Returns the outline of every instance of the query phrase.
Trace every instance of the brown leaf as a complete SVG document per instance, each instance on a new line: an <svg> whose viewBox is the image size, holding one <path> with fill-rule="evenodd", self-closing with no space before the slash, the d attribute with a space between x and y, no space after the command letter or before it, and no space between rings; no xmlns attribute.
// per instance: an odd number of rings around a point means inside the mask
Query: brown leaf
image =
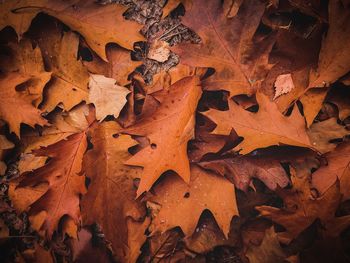
<svg viewBox="0 0 350 263"><path fill-rule="evenodd" d="M310 127L320 110L321 110L323 102L327 94L328 90L326 89L311 89L306 92L300 99L300 100L303 105L303 110L305 118L307 125L307 127Z"/></svg>
<svg viewBox="0 0 350 263"><path fill-rule="evenodd" d="M85 132L81 132L70 136L65 140L60 141L47 147L35 151L36 156L46 156L51 158L46 165L31 172L24 176L18 187L34 186L40 183L49 183L49 189L41 198L31 205L30 214L35 215L43 211L47 212L42 229L46 229L48 237L55 231L61 218L65 215L70 216L76 224L80 224L79 196L85 193L85 178L81 174L82 170L82 159L87 147L87 141Z"/></svg>
<svg viewBox="0 0 350 263"><path fill-rule="evenodd" d="M9 73L4 76L0 77L0 118L9 123L10 131L14 132L18 136L20 136L20 124L23 123L27 124L33 127L37 124L42 126L48 124L47 120L41 117L41 111L32 105L30 98L25 92L20 92L16 91L16 86L26 82L30 79L30 77L26 77L18 73Z"/></svg>
<svg viewBox="0 0 350 263"><path fill-rule="evenodd" d="M289 181L288 177L278 160L270 158L257 157L253 156L239 156L234 158L205 162L201 162L199 165L204 168L211 170L223 176L226 176L239 190L247 191L254 177L264 182L266 186L272 190L274 190L278 187L284 188L288 185Z"/></svg>
<svg viewBox="0 0 350 263"><path fill-rule="evenodd" d="M251 245L248 249L247 254L246 254L249 259L249 263L281 263L285 262L286 256L280 245L277 236L272 226L270 229L266 230L264 238L262 242L259 247Z"/></svg>
<svg viewBox="0 0 350 263"><path fill-rule="evenodd" d="M275 94L273 100L274 100L284 94L288 93L294 89L295 88L291 74L282 74L284 75L279 75L276 79L274 86L275 86Z"/></svg>
<svg viewBox="0 0 350 263"><path fill-rule="evenodd" d="M188 185L178 177L174 176L168 176L161 181L154 189L155 195L148 200L152 201L161 205L160 210L156 217L152 220L151 229L153 233L158 231L163 232L179 225L186 236L192 235L195 230L198 221L203 211L207 209L211 211L216 221L227 238L230 228L230 223L233 216L238 215L235 198L234 186L225 179L216 176L201 169L196 166L192 166L191 171L191 179Z"/></svg>
<svg viewBox="0 0 350 263"><path fill-rule="evenodd" d="M344 126L338 124L336 118L331 118L321 122L313 123L307 132L309 136L311 142L314 148L318 150L319 152L324 153L330 152L336 148L336 143L330 143L331 140L337 139L341 139L350 133Z"/></svg>
<svg viewBox="0 0 350 263"><path fill-rule="evenodd" d="M126 220L130 217L140 222L145 216L145 206L139 201L135 200L136 194L136 190L133 180L139 173L141 169L124 165L123 162L131 156L127 149L137 144L129 135L120 135L117 139L112 136L122 128L116 123L111 121L97 125L92 129L90 134L92 138L93 149L89 150L85 155L83 165L86 175L91 181L87 193L84 197L81 204L84 224L88 224L98 223L101 227L106 237L112 244L113 250L120 262L135 262L133 259L137 258L142 241L138 246L129 246L131 235L129 228L136 224L141 225L137 222L133 223ZM144 235L145 227L138 226L133 228L135 236L139 232L140 237ZM140 240L135 238L134 242ZM138 252L135 258L135 251Z"/></svg>
<svg viewBox="0 0 350 263"><path fill-rule="evenodd" d="M87 43L102 59L107 60L105 49L105 46L109 43L116 43L121 46L128 49L133 49L133 42L145 40L139 32L142 26L133 21L127 20L121 15L126 11L126 8L118 4L106 5L99 5L93 0L84 1L76 0L65 1L45 0L41 0L39 1L35 1L34 8L26 3L21 3L20 11L32 13L44 12L60 20L73 30L79 32L85 39Z"/></svg>
<svg viewBox="0 0 350 263"><path fill-rule="evenodd" d="M3 161L4 155L6 151L7 150L12 149L15 145L10 141L4 135L0 134L0 175L4 175L6 171L6 165Z"/></svg>
<svg viewBox="0 0 350 263"><path fill-rule="evenodd" d="M329 2L329 25L327 33L323 40L319 58L318 67L316 72L311 72L309 87L321 87L328 86L350 71L350 55L348 45L350 41L350 7L339 0L334 0Z"/></svg>
<svg viewBox="0 0 350 263"><path fill-rule="evenodd" d="M130 82L128 79L128 75L133 72L136 68L142 64L142 61L134 61L131 59L131 55L129 50L120 47L115 45L111 46L107 46L106 49L107 58L109 62L106 62L97 56L93 55L93 61L90 62L86 61L83 62L84 64L91 73L103 75L107 77L115 79L117 84L121 86L124 86Z"/></svg>
<svg viewBox="0 0 350 263"><path fill-rule="evenodd" d="M120 112L126 103L127 102L126 97L130 92L127 88L120 86L116 84L116 80L112 78L107 78L102 75L90 74L89 87L89 101L95 105L96 111L96 119L101 121L109 115L113 115L116 119L118 117Z"/></svg>
<svg viewBox="0 0 350 263"><path fill-rule="evenodd" d="M343 199L346 200L350 198L349 185L350 187L350 143L346 142L339 145L335 150L331 152L326 154L325 157L327 160L327 164L322 166L316 171L312 175L312 185L321 193L326 193L332 186L337 179L339 180L340 184L340 191L343 195Z"/></svg>
<svg viewBox="0 0 350 263"><path fill-rule="evenodd" d="M8 54L2 56L0 60L0 67L3 72L18 72L22 75L26 77L30 78L26 83L25 91L28 95L29 102L32 102L35 107L38 107L42 100L42 93L45 85L47 84L51 77L51 72L45 71L41 50L37 47L33 49L32 44L28 39L23 39L18 43L9 43L9 47Z"/></svg>
<svg viewBox="0 0 350 263"><path fill-rule="evenodd" d="M37 40L40 48L44 56L47 65L52 72L53 76L52 80L46 88L47 94L47 98L44 102L42 108L49 112L50 112L59 104L67 111L71 109L82 101L88 102L89 91L87 86L88 84L89 75L86 69L83 65L81 61L77 59L77 55L79 42L79 37L74 33L69 31L62 34L60 29L51 22L44 30L38 33Z"/></svg>
<svg viewBox="0 0 350 263"><path fill-rule="evenodd" d="M339 190L339 184L335 183L322 195L319 197L314 197L313 193L316 193L309 187L312 187L307 176L300 178L293 174L292 177L293 188L280 193L281 197L283 198L284 204L284 208L277 208L269 206L259 206L255 208L260 212L260 214L283 226L287 230L279 234L281 242L288 243L295 238L304 230L312 224L318 218L324 223L335 217L335 212L339 204L341 197Z"/></svg>
<svg viewBox="0 0 350 263"><path fill-rule="evenodd" d="M149 139L150 145L144 148L125 163L130 165L143 167L140 184L137 193L138 196L144 192L149 190L155 181L160 177L162 173L170 170L174 171L187 182L189 182L190 176L189 162L187 158L187 142L194 136L194 115L201 92L199 82L197 77L188 77L179 81L172 85L168 92L164 92L164 99L159 107L151 116L147 116L125 131L125 133L134 135L145 136Z"/></svg>
<svg viewBox="0 0 350 263"><path fill-rule="evenodd" d="M30 25L32 20L36 15L36 13L20 13L12 12L12 9L13 10L20 6L24 4L26 5L30 5L36 1L34 0L5 0L0 3L0 30L7 26L10 26L16 31L19 38L19 40L22 36L28 29Z"/></svg>
<svg viewBox="0 0 350 263"><path fill-rule="evenodd" d="M215 90L224 89L230 92L231 96L239 94L253 94L265 76L267 72L271 67L268 62L268 55L271 50L274 40L273 34L269 36L255 36L255 34L265 9L265 4L259 1L253 0L244 1L240 8L240 12L231 19L227 19L225 11L221 5L221 1L217 0L208 2L203 0L186 1L186 13L182 21L187 26L196 32L201 37L202 43L197 45L189 44L182 44L175 46L172 50L179 55L182 63L192 66L211 67L215 69L216 73L202 82L205 89ZM253 48L259 45L259 49Z"/></svg>
<svg viewBox="0 0 350 263"><path fill-rule="evenodd" d="M238 145L236 149L242 149L241 153L244 154L248 153L258 148L269 147L267 146L284 144L305 147L310 147L309 139L306 133L304 120L297 108L295 108L290 116L286 117L279 112L276 105L272 102L264 95L257 93L257 101L259 105L259 111L256 113L252 113L243 109L230 99L229 102L229 111L221 111L211 109L203 114L208 117L218 125L213 132L215 134L228 135L233 128L236 131L238 135L244 137L243 142Z"/></svg>

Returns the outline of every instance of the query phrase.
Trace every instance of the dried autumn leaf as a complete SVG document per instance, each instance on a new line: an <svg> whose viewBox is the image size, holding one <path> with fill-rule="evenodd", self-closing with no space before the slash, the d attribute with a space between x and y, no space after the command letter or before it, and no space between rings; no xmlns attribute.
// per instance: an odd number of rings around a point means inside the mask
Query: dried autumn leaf
<svg viewBox="0 0 350 263"><path fill-rule="evenodd" d="M89 101L95 105L96 111L96 119L101 121L109 115L113 115L116 119L118 117L120 112L126 103L127 102L126 97L130 92L127 88L120 86L116 84L116 80L112 78L108 78L102 75L90 74L89 85Z"/></svg>
<svg viewBox="0 0 350 263"><path fill-rule="evenodd" d="M36 15L36 13L19 13L13 12L11 11L15 9L18 7L23 4L28 5L35 4L35 0L5 0L0 3L0 30L7 26L11 26L16 32L19 38L19 40L22 36L28 29L30 25L32 20Z"/></svg>
<svg viewBox="0 0 350 263"><path fill-rule="evenodd" d="M105 122L94 127L91 132L93 148L87 152L84 158L83 166L87 177L91 179L88 191L81 202L83 220L84 224L89 224L98 223L101 227L106 237L112 244L113 250L120 262L132 262L132 250L137 249L128 245L130 238L130 234L128 230L127 218L132 218L138 221L143 219L146 214L145 206L139 201L135 200L136 194L136 189L132 180L141 172L140 168L131 167L122 163L131 156L127 149L137 144L129 135L121 135L116 138L112 136L122 128L115 122ZM140 235L144 235L144 229L139 227ZM141 243L138 248L140 250Z"/></svg>
<svg viewBox="0 0 350 263"><path fill-rule="evenodd" d="M222 1L218 0L211 1L199 0L187 1L185 5L186 13L182 20L184 24L196 32L201 38L202 42L197 45L182 43L171 49L179 55L182 63L192 66L209 67L214 68L216 73L209 78L203 81L203 88L213 90L219 90L223 89L229 91L231 96L239 94L252 94L271 67L268 62L268 55L274 43L274 36L258 37L255 40L254 35L259 25L260 21L265 9L265 4L259 1L253 0L244 1L241 6L241 12L231 19L227 19L225 11L221 5ZM259 48L253 48L259 45Z"/></svg>
<svg viewBox="0 0 350 263"><path fill-rule="evenodd" d="M338 179L340 183L340 191L343 195L343 199L346 200L350 198L350 194L349 190L350 184L350 143L346 142L339 145L336 149L329 153L325 154L325 158L327 159L327 164L322 166L316 171L312 175L312 185L321 193L326 193L333 184Z"/></svg>
<svg viewBox="0 0 350 263"><path fill-rule="evenodd" d="M211 109L203 114L209 118L217 124L216 129L212 132L215 134L228 135L233 128L236 131L238 135L244 137L243 142L238 145L235 149L242 149L241 153L244 154L248 153L258 148L262 148L274 145L284 144L305 147L310 147L309 139L306 133L304 119L296 107L290 116L286 117L279 112L276 104L272 102L264 95L258 92L256 98L259 105L259 109L257 113L252 113L243 109L230 99L229 102L229 111L222 111Z"/></svg>
<svg viewBox="0 0 350 263"><path fill-rule="evenodd" d="M331 118L321 122L313 123L307 132L310 138L310 140L314 148L318 150L319 152L324 153L330 152L336 148L336 144L329 141L336 139L341 139L350 133L345 127L337 123L337 118Z"/></svg>
<svg viewBox="0 0 350 263"><path fill-rule="evenodd" d="M87 147L87 141L85 132L81 132L70 136L65 140L60 141L47 147L35 151L35 155L40 156L46 156L51 158L46 165L31 172L25 175L18 187L34 186L40 183L49 183L49 189L41 198L31 205L30 214L36 215L43 211L47 212L44 219L44 223L41 228L45 230L49 238L56 229L61 218L65 215L70 216L76 224L80 224L79 196L85 193L85 177L81 174L82 170L82 159Z"/></svg>
<svg viewBox="0 0 350 263"><path fill-rule="evenodd" d="M328 86L346 74L350 71L350 55L348 45L350 41L350 7L339 0L329 1L329 25L327 34L323 40L319 58L318 67L316 72L311 72L309 87L321 87Z"/></svg>
<svg viewBox="0 0 350 263"><path fill-rule="evenodd" d="M86 61L83 62L89 71L94 74L100 74L105 76L111 78L115 79L118 85L124 86L130 82L128 79L128 75L136 69L136 68L142 64L142 61L135 61L131 59L131 54L129 50L122 48L118 46L114 45L115 46L107 46L106 50L107 58L109 62L106 62L97 56L93 56L93 61L90 62Z"/></svg>
<svg viewBox="0 0 350 263"><path fill-rule="evenodd" d="M247 191L254 177L262 181L269 189L274 190L278 187L284 188L288 185L289 181L288 177L286 173L280 164L278 160L270 158L257 157L253 156L239 156L234 158L218 160L206 162L201 162L200 165L202 167L213 171L223 176L226 176L239 190Z"/></svg>
<svg viewBox="0 0 350 263"><path fill-rule="evenodd" d="M109 43L116 43L121 46L128 49L133 49L133 43L139 41L145 40L139 32L142 26L133 21L127 20L121 15L128 9L118 4L104 5L99 5L93 0L82 1L80 0L60 1L50 0L40 0L35 3L34 7L23 3L20 9L23 12L43 12L55 17L63 22L73 30L79 32L85 39L87 43L102 59L107 60L105 49L105 46Z"/></svg>
<svg viewBox="0 0 350 263"><path fill-rule="evenodd" d="M15 146L14 144L7 139L4 135L0 134L0 175L4 175L4 174L6 171L6 165L3 161L4 154L6 150L11 149Z"/></svg>
<svg viewBox="0 0 350 263"><path fill-rule="evenodd" d="M10 128L10 131L15 133L18 136L20 136L20 124L23 123L27 124L33 127L37 124L43 126L48 124L47 120L41 117L41 111L32 105L30 98L26 92L16 91L16 86L17 86L29 80L31 77L25 77L18 73L8 73L0 78L0 118L7 122Z"/></svg>
<svg viewBox="0 0 350 263"><path fill-rule="evenodd" d="M77 59L77 55L79 42L79 36L72 32L66 32L62 34L58 27L52 23L48 23L47 29L39 32L36 38L41 49L46 63L48 67L52 72L53 77L48 86L46 87L47 97L43 104L42 108L50 113L57 105L62 104L64 109L68 111L81 102L84 101L88 102L88 98L89 94L88 85L89 74L81 61Z"/></svg>
<svg viewBox="0 0 350 263"><path fill-rule="evenodd" d="M337 87L336 89L332 90L331 90L330 94L328 94L326 101L334 104L337 106L339 113L339 119L342 121L346 119L346 118L350 116L350 107L349 103L350 99L350 95L349 88L347 87Z"/></svg>
<svg viewBox="0 0 350 263"><path fill-rule="evenodd" d="M262 243L258 246L251 245L248 249L246 255L249 259L249 263L282 263L286 262L286 257L287 257L285 253L282 249L277 236L272 226L271 228L265 231L265 235Z"/></svg>
<svg viewBox="0 0 350 263"><path fill-rule="evenodd" d="M140 184L137 192L138 196L145 191L149 190L155 181L165 172L169 170L173 170L188 183L190 176L189 162L187 156L187 142L193 137L194 133L195 112L201 93L198 77L187 77L177 82L170 87L169 91L164 93L162 97L163 99L161 104L151 116L147 116L123 132L134 135L145 136L149 139L150 144L128 160L125 164L143 167Z"/></svg>
<svg viewBox="0 0 350 263"><path fill-rule="evenodd" d="M274 86L275 86L275 94L273 100L284 94L288 93L295 88L291 74L282 74L284 75L279 75L276 79Z"/></svg>
<svg viewBox="0 0 350 263"><path fill-rule="evenodd" d="M277 208L269 206L259 206L255 208L260 212L260 214L283 226L287 230L279 234L280 240L285 243L289 243L293 239L297 237L300 233L312 224L318 217L324 224L333 218L340 201L341 197L338 183L334 183L324 194L319 197L313 197L313 192L308 176L298 177L293 173L291 178L294 187L279 193L284 202L284 208Z"/></svg>
<svg viewBox="0 0 350 263"><path fill-rule="evenodd" d="M3 72L18 72L22 75L26 77L30 78L26 83L26 87L25 91L27 92L29 101L33 103L37 108L42 100L42 93L45 85L47 84L51 77L51 72L45 71L42 55L41 51L39 47L33 49L32 44L28 39L23 39L18 43L9 43L9 49L10 49L8 54L2 56L0 60L0 67Z"/></svg>
<svg viewBox="0 0 350 263"><path fill-rule="evenodd" d="M303 105L303 110L305 118L307 124L307 128L311 126L315 118L321 109L322 107L323 102L326 97L328 90L324 88L322 89L312 89L307 91L300 99L300 100Z"/></svg>
<svg viewBox="0 0 350 263"><path fill-rule="evenodd" d="M184 183L178 176L168 176L161 181L154 189L155 195L148 200L158 203L161 207L159 212L152 221L151 230L154 233L158 231L163 232L171 228L178 226L182 229L186 236L192 235L195 229L202 212L207 209L211 211L217 223L227 238L230 228L230 224L232 217L238 215L238 210L236 206L236 202L234 186L225 179L214 175L196 166L191 166L191 178L189 184Z"/></svg>

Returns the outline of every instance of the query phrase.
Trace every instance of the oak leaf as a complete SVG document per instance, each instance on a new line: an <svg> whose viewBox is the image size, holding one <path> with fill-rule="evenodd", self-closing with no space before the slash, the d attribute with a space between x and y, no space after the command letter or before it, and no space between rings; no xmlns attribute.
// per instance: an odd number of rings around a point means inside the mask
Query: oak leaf
<svg viewBox="0 0 350 263"><path fill-rule="evenodd" d="M125 164L144 167L137 193L138 196L145 191L149 190L155 181L165 172L169 170L173 170L188 183L190 176L189 162L187 156L187 142L194 136L195 112L201 93L198 77L187 77L173 84L168 91L164 93L162 102L153 114L142 119L134 125L122 132L133 135L146 136L149 140L150 144L125 162Z"/></svg>
<svg viewBox="0 0 350 263"><path fill-rule="evenodd" d="M300 97L300 100L303 105L303 110L307 126L307 128L311 126L315 118L321 109L324 101L327 95L328 89L324 88L320 89L312 89L308 90L304 95Z"/></svg>
<svg viewBox="0 0 350 263"><path fill-rule="evenodd" d="M108 78L102 75L90 74L89 85L89 101L95 105L96 111L96 119L101 121L109 115L113 115L116 119L118 117L120 112L126 103L127 102L126 97L130 92L127 88L120 86L116 84L116 80L112 78Z"/></svg>
<svg viewBox="0 0 350 263"><path fill-rule="evenodd" d="M327 192L329 188L333 185L336 180L339 180L340 184L340 191L343 195L343 199L346 200L350 198L350 194L349 190L350 184L350 143L345 142L339 145L338 145L336 149L324 155L327 160L327 164L322 166L312 174L312 184L321 194Z"/></svg>
<svg viewBox="0 0 350 263"><path fill-rule="evenodd" d="M240 190L247 191L252 182L252 178L256 178L262 181L269 189L274 190L278 187L284 188L288 185L289 181L288 177L278 160L259 157L249 156L240 156L231 158L198 163L202 167L211 170L227 178Z"/></svg>
<svg viewBox="0 0 350 263"><path fill-rule="evenodd" d="M128 246L131 239L129 228L132 225L143 224L138 222L127 222L131 219L138 221L142 220L146 214L145 205L135 199L136 195L136 188L133 181L141 171L141 169L125 165L123 162L132 156L127 149L138 144L128 135L121 135L115 139L113 135L122 129L117 123L110 121L95 126L90 132L92 139L93 148L87 152L84 158L83 166L87 176L91 181L87 194L83 197L81 205L82 209L82 215L84 224L91 224L96 223L100 225L106 237L111 243L114 252L120 262L133 262L134 254L139 250L142 243L138 246ZM138 230L140 236L144 235L144 228L135 226L134 235Z"/></svg>
<svg viewBox="0 0 350 263"><path fill-rule="evenodd" d="M225 179L208 172L196 166L191 166L191 178L189 184L184 183L178 176L168 176L161 181L154 189L155 194L149 200L160 205L161 207L158 213L153 220L150 228L152 232L163 232L179 225L186 236L192 235L195 229L202 212L207 209L211 211L217 223L227 238L230 228L230 224L232 217L238 215L238 210L236 206L236 202L234 186Z"/></svg>
<svg viewBox="0 0 350 263"><path fill-rule="evenodd" d="M21 4L20 10L23 12L34 13L43 12L55 17L71 28L71 29L80 33L85 39L87 43L102 59L107 60L105 49L105 46L109 43L116 43L121 46L128 49L133 49L134 42L145 40L139 32L141 30L142 26L133 21L127 20L121 15L128 9L118 4L104 5L98 5L95 1L91 0L84 1L78 0L61 1L49 0L41 0L36 2L34 7L25 5L26 3Z"/></svg>
<svg viewBox="0 0 350 263"><path fill-rule="evenodd" d="M329 7L329 27L326 35L323 40L320 52L317 72L310 72L310 80L309 87L321 87L328 86L350 71L350 54L348 44L350 41L350 9L348 4L344 4L339 0L329 1L328 9Z"/></svg>
<svg viewBox="0 0 350 263"><path fill-rule="evenodd" d="M195 0L193 1L187 1L185 5L186 13L182 20L184 24L196 32L201 38L202 42L197 45L182 43L171 49L179 55L182 63L192 66L211 67L215 69L215 74L209 78L203 81L203 88L213 90L219 90L223 89L229 91L231 96L239 94L250 94L255 93L256 89L265 76L267 72L271 67L268 62L268 55L274 43L274 35L253 38L265 9L265 4L259 1L253 0L244 1L240 7L240 11L234 18L227 19L225 11L221 5L222 1L218 0L208 2L203 0ZM258 50L253 47L259 46Z"/></svg>
<svg viewBox="0 0 350 263"><path fill-rule="evenodd" d="M309 182L308 176L297 177L293 172L291 180L294 188L281 191L279 195L283 198L284 204L284 208L278 208L267 206L259 206L255 208L260 212L260 214L283 226L287 230L279 234L280 241L284 243L288 243L295 238L304 230L312 224L315 220L319 218L321 222L325 223L334 218L338 206L341 199L341 195L339 189L339 183L334 183L324 194L319 197L314 197L313 193L312 186Z"/></svg>
<svg viewBox="0 0 350 263"><path fill-rule="evenodd" d="M20 0L5 0L0 3L0 30L7 26L11 26L16 32L19 38L19 40L26 31L27 31L30 26L32 19L38 14L36 13L20 13L12 12L12 10L14 10L24 4L27 5L35 4L35 0L24 0L26 1Z"/></svg>
<svg viewBox="0 0 350 263"><path fill-rule="evenodd" d="M281 263L286 262L286 255L281 246L279 242L278 237L272 226L271 228L265 231L265 235L262 243L258 246L251 245L248 249L246 255L249 259L249 263Z"/></svg>
<svg viewBox="0 0 350 263"><path fill-rule="evenodd" d="M64 110L69 110L78 104L83 101L88 102L89 91L88 86L89 75L87 70L83 65L81 61L77 59L77 56L79 41L78 35L72 32L65 32L62 34L60 29L53 22L46 25L48 26L36 34L36 38L39 46L42 51L47 66L52 72L52 78L48 86L46 87L47 97L42 106L44 110L51 112L57 105L62 104Z"/></svg>
<svg viewBox="0 0 350 263"><path fill-rule="evenodd" d="M244 137L243 142L238 145L235 149L242 149L241 153L244 154L248 153L258 148L262 148L274 145L278 145L282 144L299 146L304 147L310 147L309 139L306 133L304 120L297 108L295 108L290 116L286 117L280 113L275 103L271 102L266 96L258 92L256 98L259 105L259 109L257 113L253 113L245 110L229 99L229 111L221 111L211 109L203 114L209 118L217 124L217 126L213 132L215 134L228 135L233 128L238 135Z"/></svg>
<svg viewBox="0 0 350 263"><path fill-rule="evenodd" d="M337 118L331 118L321 122L313 123L307 132L310 138L310 140L314 148L318 150L321 153L326 153L331 151L336 148L336 144L329 141L337 139L341 139L350 133L345 127L337 123Z"/></svg>
<svg viewBox="0 0 350 263"><path fill-rule="evenodd" d="M124 86L130 82L128 79L129 74L135 70L139 66L142 64L142 61L135 61L131 59L131 54L129 50L120 47L115 45L106 47L106 51L108 62L105 61L93 54L93 61L85 61L83 62L86 67L90 73L103 75L109 78L115 79L117 84L121 86Z"/></svg>
<svg viewBox="0 0 350 263"><path fill-rule="evenodd" d="M3 161L4 154L6 150L12 149L15 145L10 141L4 135L0 134L0 175L4 175L4 174L6 171L6 165Z"/></svg>
<svg viewBox="0 0 350 263"><path fill-rule="evenodd" d="M26 82L30 79L30 77L26 77L18 73L9 73L4 76L0 77L0 118L7 122L10 128L10 131L15 133L16 135L20 136L20 124L23 123L27 124L33 127L37 124L43 126L48 124L47 120L41 117L41 111L32 105L30 101L26 92L16 91L16 86Z"/></svg>
<svg viewBox="0 0 350 263"><path fill-rule="evenodd" d="M45 230L49 238L56 229L61 218L65 215L70 216L76 224L80 224L79 196L85 193L85 178L82 174L82 159L87 147L87 140L85 132L82 132L71 135L65 140L60 141L47 147L36 150L34 155L41 156L46 156L51 158L46 165L31 172L25 175L17 187L34 186L43 183L48 183L49 187L46 193L32 205L29 211L31 215L35 215L41 212L46 212L46 216L43 224L41 228Z"/></svg>
<svg viewBox="0 0 350 263"><path fill-rule="evenodd" d="M26 39L22 39L19 43L9 43L9 49L7 54L2 56L0 60L0 67L3 72L18 72L22 75L26 77L30 78L26 83L25 91L28 95L28 101L34 104L37 108L42 101L42 94L44 87L49 81L51 77L51 72L45 71L43 59L41 51L39 47L33 48L30 40Z"/></svg>

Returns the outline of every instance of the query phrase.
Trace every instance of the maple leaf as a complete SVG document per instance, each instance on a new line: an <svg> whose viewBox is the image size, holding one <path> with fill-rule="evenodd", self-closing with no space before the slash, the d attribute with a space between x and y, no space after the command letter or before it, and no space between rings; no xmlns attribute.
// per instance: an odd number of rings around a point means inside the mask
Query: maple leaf
<svg viewBox="0 0 350 263"><path fill-rule="evenodd" d="M127 88L120 86L116 84L116 80L112 78L107 78L102 75L90 74L89 87L89 101L95 105L96 111L96 118L101 121L109 115L113 115L116 119L118 117L120 112L126 103L127 102L126 97L130 92Z"/></svg>
<svg viewBox="0 0 350 263"><path fill-rule="evenodd" d="M242 149L241 153L244 154L248 153L258 148L262 148L274 145L284 144L305 147L310 147L309 139L306 133L304 120L298 109L294 109L291 115L288 118L281 114L274 103L269 101L269 99L263 94L257 93L256 98L259 105L259 109L257 113L252 113L243 109L230 99L229 102L229 111L222 111L211 109L209 111L202 113L217 124L217 126L213 132L215 134L228 135L233 128L238 135L244 137L243 142L238 145L235 149Z"/></svg>
<svg viewBox="0 0 350 263"><path fill-rule="evenodd" d="M313 123L307 132L310 138L310 140L314 148L318 150L319 152L324 153L330 152L336 148L336 144L330 142L331 140L338 139L342 138L350 133L344 126L338 124L336 118L331 118L321 122Z"/></svg>
<svg viewBox="0 0 350 263"><path fill-rule="evenodd" d="M309 87L321 87L328 86L350 71L350 55L348 45L350 41L350 9L348 5L339 0L329 1L328 9L329 7L329 26L327 34L323 40L319 58L318 67L316 72L310 72L310 80Z"/></svg>
<svg viewBox="0 0 350 263"><path fill-rule="evenodd" d="M78 104L82 101L88 102L89 91L88 86L89 75L87 70L83 65L81 61L77 59L79 40L79 36L72 32L64 32L62 36L60 28L55 25L54 22L49 22L44 30L34 34L39 46L42 51L47 66L52 72L52 78L48 86L46 87L47 97L42 106L44 110L51 112L58 104L62 104L64 109L68 111Z"/></svg>
<svg viewBox="0 0 350 263"><path fill-rule="evenodd" d="M31 77L25 77L18 73L10 73L0 77L0 118L7 122L10 128L10 131L15 133L16 135L20 136L20 124L24 123L34 127L35 124L42 125L47 125L48 123L41 115L42 112L31 104L30 100L28 100L29 96L24 92L17 92L15 87L29 80Z"/></svg>
<svg viewBox="0 0 350 263"><path fill-rule="evenodd" d="M198 163L202 167L211 170L223 176L225 176L239 189L246 191L252 182L252 179L255 178L260 179L269 189L274 190L279 186L279 187L283 188L288 185L289 181L288 177L278 160L259 157L249 156L240 156L232 158Z"/></svg>
<svg viewBox="0 0 350 263"><path fill-rule="evenodd" d="M81 132L70 136L65 140L60 141L45 148L42 148L33 152L38 156L46 156L51 158L46 165L31 172L25 175L18 187L34 186L40 183L48 183L49 187L47 191L41 198L31 205L30 214L35 215L43 211L45 212L45 219L42 228L47 231L47 235L49 238L56 229L61 218L65 215L70 216L77 225L80 221L79 196L85 193L85 177L81 174L82 170L82 159L87 147L87 141L85 132Z"/></svg>
<svg viewBox="0 0 350 263"><path fill-rule="evenodd" d="M191 178L189 184L184 183L178 176L168 176L161 181L154 189L155 195L148 200L154 202L161 206L160 210L153 220L150 228L152 232L162 232L179 225L186 236L192 235L196 227L198 221L203 211L207 209L211 211L216 221L227 238L230 228L230 223L233 216L238 215L238 210L236 205L234 188L232 184L225 179L216 176L196 166L191 166Z"/></svg>
<svg viewBox="0 0 350 263"><path fill-rule="evenodd" d="M108 5L98 5L92 0L85 1L77 0L64 1L46 0L39 0L32 6L28 5L24 2L21 6L16 9L18 11L32 13L44 12L58 19L75 31L79 32L85 39L87 43L102 59L107 60L105 49L105 46L109 43L116 43L121 46L128 49L133 49L134 42L145 40L139 32L141 30L142 26L133 21L127 20L121 15L126 11L126 8L118 4Z"/></svg>
<svg viewBox="0 0 350 263"><path fill-rule="evenodd" d="M295 175L295 173L292 173L292 179L293 188L289 190L284 190L280 194L284 202L284 206L282 209L268 206L259 206L255 208L260 212L260 214L285 227L286 231L281 233L280 234L280 241L288 243L295 238L304 230L312 224L318 217L324 224L334 218L338 206L341 199L341 195L339 189L339 183L334 183L324 194L319 197L313 197L313 193L311 187L308 176L304 176L300 178Z"/></svg>
<svg viewBox="0 0 350 263"><path fill-rule="evenodd" d="M350 185L350 143L345 142L337 146L335 150L324 155L327 160L327 164L322 166L312 174L312 184L321 194L327 192L330 187L334 184L337 179L340 183L340 191L343 195L343 199L346 200L350 198L350 194L348 190Z"/></svg>
<svg viewBox="0 0 350 263"><path fill-rule="evenodd" d="M114 45L115 46L107 46L106 51L108 62L106 62L97 56L93 56L93 61L85 61L83 62L86 67L90 73L103 75L107 77L115 79L117 84L121 86L124 86L130 82L128 79L128 75L138 67L142 64L142 61L135 61L131 59L131 54L129 50L122 48L118 46Z"/></svg>
<svg viewBox="0 0 350 263"><path fill-rule="evenodd" d="M128 225L128 218L140 221L145 217L146 213L145 205L135 199L136 195L133 179L141 172L140 168L131 167L122 163L132 155L128 152L128 148L138 144L128 135L121 135L115 139L113 135L122 128L115 122L105 122L93 128L90 132L92 139L93 148L87 152L84 158L83 166L87 177L91 179L88 191L84 197L81 204L82 208L82 215L84 224L90 224L97 223L101 226L106 237L112 244L113 250L120 262L135 262L133 254L139 250L143 242L138 244L138 246L129 246L130 236ZM144 234L146 223L144 227L136 227L134 231L139 231L140 236ZM142 223L136 222L134 224L142 225ZM139 253L137 252L136 259Z"/></svg>
<svg viewBox="0 0 350 263"><path fill-rule="evenodd" d="M224 89L230 92L231 96L239 94L252 94L271 67L268 63L268 55L274 43L274 35L254 39L254 35L259 25L260 21L265 9L265 4L259 1L253 0L244 1L240 8L240 12L233 18L227 19L225 12L221 5L222 1L218 0L208 2L203 0L193 0L185 3L186 13L182 20L184 24L196 32L201 38L202 42L197 45L182 43L171 49L179 55L182 63L192 66L210 67L214 68L216 73L209 78L203 81L203 88L213 90ZM253 48L259 45L259 49Z"/></svg>
<svg viewBox="0 0 350 263"><path fill-rule="evenodd" d="M163 94L163 99L161 104L151 116L147 116L123 132L134 135L145 136L149 139L150 144L124 163L131 165L143 167L140 184L137 192L138 196L145 191L149 190L155 181L160 177L162 173L172 169L188 183L190 176L189 162L187 158L187 142L194 136L194 116L198 101L201 95L201 90L198 77L187 77L173 84L168 91Z"/></svg>
<svg viewBox="0 0 350 263"><path fill-rule="evenodd" d="M272 226L271 228L265 231L264 238L259 246L250 245L248 248L246 255L249 259L249 263L281 263L286 262L286 255L281 246L279 242L278 237Z"/></svg>

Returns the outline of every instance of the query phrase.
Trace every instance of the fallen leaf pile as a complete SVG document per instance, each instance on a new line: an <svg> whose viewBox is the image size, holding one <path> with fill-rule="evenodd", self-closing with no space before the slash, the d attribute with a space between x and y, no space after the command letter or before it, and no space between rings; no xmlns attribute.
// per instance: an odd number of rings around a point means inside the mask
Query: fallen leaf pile
<svg viewBox="0 0 350 263"><path fill-rule="evenodd" d="M160 1L0 0L0 257L2 262L240 262L248 263L311 262L350 262L350 2L346 0L265 0L176 0Z"/></svg>

